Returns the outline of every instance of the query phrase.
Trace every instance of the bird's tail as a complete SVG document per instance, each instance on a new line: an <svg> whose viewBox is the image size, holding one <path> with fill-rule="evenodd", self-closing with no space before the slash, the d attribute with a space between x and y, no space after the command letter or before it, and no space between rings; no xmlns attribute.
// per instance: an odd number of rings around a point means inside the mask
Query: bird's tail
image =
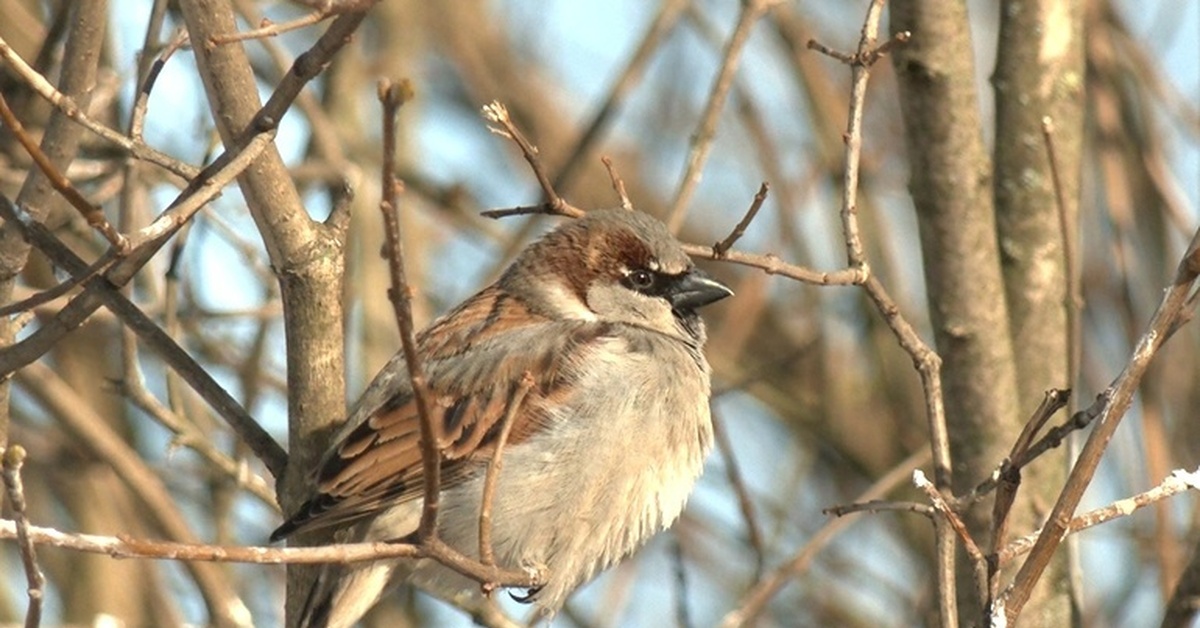
<svg viewBox="0 0 1200 628"><path fill-rule="evenodd" d="M378 601L388 587L391 576L398 564L398 560L383 560L371 562L348 564L344 565L330 564L324 566L307 594L304 606L297 622L292 624L298 628L350 628Z"/></svg>

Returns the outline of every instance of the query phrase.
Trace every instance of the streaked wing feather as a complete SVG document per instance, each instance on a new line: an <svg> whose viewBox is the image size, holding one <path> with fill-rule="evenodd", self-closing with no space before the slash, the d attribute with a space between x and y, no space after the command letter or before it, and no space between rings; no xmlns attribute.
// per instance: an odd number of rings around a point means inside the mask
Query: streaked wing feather
<svg viewBox="0 0 1200 628"><path fill-rule="evenodd" d="M574 372L573 366L588 343L611 332L608 324L582 321L550 321L529 311L519 301L489 288L426 330L419 341L432 392L432 417L440 444L443 488L468 478L479 462L489 460L511 397L527 371L534 375L535 383L516 412L508 443L515 446L546 423L545 399L562 397ZM278 539L300 530L350 523L421 495L423 474L419 418L410 389L406 386L373 411L359 425L346 433L333 451L325 457L316 474L316 492L271 538ZM518 351L501 351L507 347L518 347Z"/></svg>

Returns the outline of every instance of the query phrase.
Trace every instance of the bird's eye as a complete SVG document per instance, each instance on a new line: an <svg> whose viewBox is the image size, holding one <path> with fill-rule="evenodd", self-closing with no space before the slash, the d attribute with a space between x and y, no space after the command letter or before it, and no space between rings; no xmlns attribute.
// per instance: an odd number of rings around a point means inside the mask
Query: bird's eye
<svg viewBox="0 0 1200 628"><path fill-rule="evenodd" d="M654 285L655 281L654 274L650 271L643 269L637 269L630 272L627 276L628 285L635 290L643 291L648 289Z"/></svg>

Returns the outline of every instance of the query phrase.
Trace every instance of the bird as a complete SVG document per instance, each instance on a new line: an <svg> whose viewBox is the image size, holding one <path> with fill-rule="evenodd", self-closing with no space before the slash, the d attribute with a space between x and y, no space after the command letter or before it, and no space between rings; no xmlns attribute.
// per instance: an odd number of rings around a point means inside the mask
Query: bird
<svg viewBox="0 0 1200 628"><path fill-rule="evenodd" d="M534 621L552 618L576 588L627 556L679 518L712 445L710 367L704 354L705 325L696 310L732 295L732 290L696 267L662 222L641 211L620 208L595 210L565 222L525 248L496 281L434 321L416 337L417 354L426 375L430 413L440 454L438 538L469 557L479 557L479 523L485 479L506 415L510 424L490 511L492 546L498 567L542 574L545 583L516 599L536 605ZM270 536L275 542L300 532L332 528L337 542L387 541L412 538L420 525L423 474L419 416L404 353L398 351L366 388L309 478L307 498ZM430 559L402 559L324 566L308 594L298 625L307 628L351 627L392 586L404 581L446 599L479 594L481 585ZM525 393L516 409L508 409L520 390Z"/></svg>

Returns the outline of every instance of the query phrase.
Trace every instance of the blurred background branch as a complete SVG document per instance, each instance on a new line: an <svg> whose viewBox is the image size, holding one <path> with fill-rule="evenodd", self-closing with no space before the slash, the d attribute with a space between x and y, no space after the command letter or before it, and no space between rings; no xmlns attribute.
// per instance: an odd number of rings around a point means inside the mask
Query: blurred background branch
<svg viewBox="0 0 1200 628"><path fill-rule="evenodd" d="M1200 6L1160 0L1056 0L954 3L892 0L881 14L881 32L912 34L872 68L863 96L860 156L846 160L853 73L844 63L808 48L813 39L832 51L856 51L869 2L679 0L603 3L513 0L304 2L229 0L0 0L0 94L56 170L124 236L136 235L250 141L274 133L232 184L219 183L137 263L119 255L52 189L8 128L0 130L0 191L92 268L87 280L23 241L15 224L0 225L0 307L32 297L42 302L0 318L0 356L38 348L0 388L0 438L24 446L25 514L33 524L71 532L255 547L278 522L277 488L284 506L347 404L400 345L387 295L375 176L382 164L375 86L380 78L412 80L416 97L399 112L395 174L405 185L399 221L417 329L494 277L515 252L558 219L539 215L487 221L484 209L534 206L548 199L517 149L488 132L479 107L498 100L537 150L551 188L577 208L619 205L601 156L609 157L634 207L676 221L686 242L714 243L731 234L765 180L771 192L730 250L695 244L689 251L738 294L708 315L721 445L677 527L575 597L555 625L739 625L754 611L757 626L952 625L983 620L972 572L959 570L956 618L934 589L940 569L925 496L900 478L917 466L943 473L942 492L953 507L976 502L964 519L979 548L1004 554L994 584L1006 587L1024 559L1003 549L1041 528L1062 490L1072 455L1055 447L1021 468L1012 513L997 527L990 499L956 501L998 470L1045 390L1070 388L1079 407L1089 406L1128 362L1200 221L1200 70L1195 63ZM1078 534L1082 578L1072 581L1062 549L1033 589L1021 625L1188 625L1200 587L1200 504L1192 490ZM279 567L134 561L39 547L46 624L90 623L102 613L133 625L282 623L284 572ZM1097 509L1200 464L1200 332L1183 318L1142 377L1077 509ZM87 291L120 265L123 297L233 402L223 406L178 379L188 374ZM370 614L367 625L467 625L466 614L404 591ZM19 621L28 603L17 544L5 543L0 622ZM234 405L289 453L263 454L221 420ZM940 373L941 388L926 386L889 324L908 323L907 342L929 345L922 374ZM943 403L950 461L930 462L930 409ZM831 521L822 510L864 496L898 504ZM861 246L848 263L841 205L852 204ZM1052 118L1057 184L1041 126ZM844 193L848 165L858 167L857 198ZM1078 237L1072 261L1064 252L1064 228ZM502 612L520 618L525 608L504 601ZM1181 308L1190 317L1197 299L1192 288Z"/></svg>

